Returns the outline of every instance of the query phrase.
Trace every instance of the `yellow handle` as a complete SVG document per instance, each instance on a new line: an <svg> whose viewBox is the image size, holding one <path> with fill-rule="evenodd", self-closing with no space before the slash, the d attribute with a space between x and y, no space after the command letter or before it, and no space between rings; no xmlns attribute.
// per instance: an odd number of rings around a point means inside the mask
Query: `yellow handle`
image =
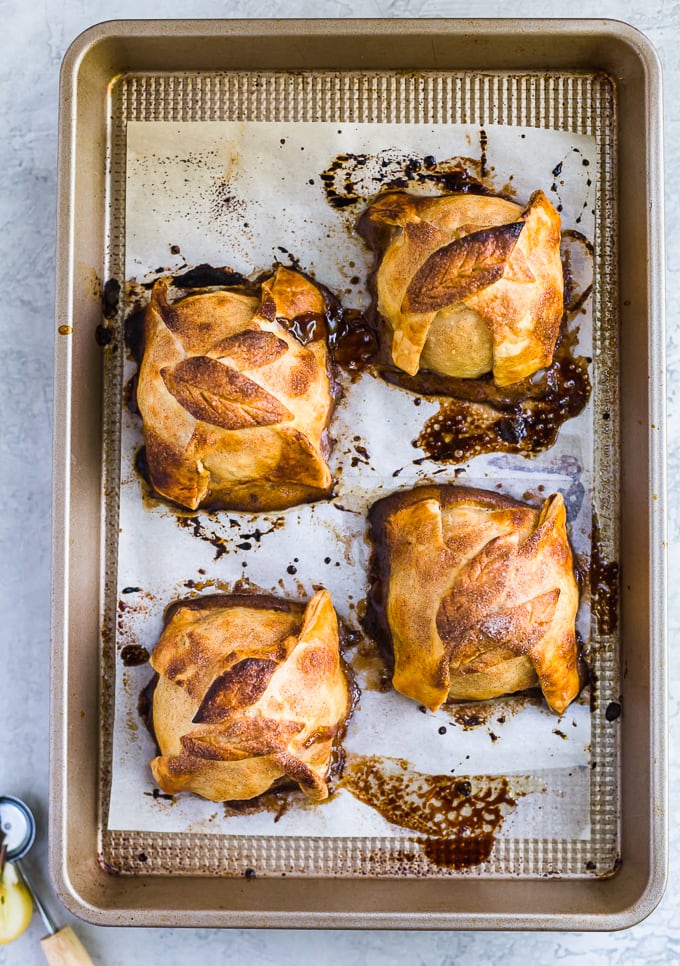
<svg viewBox="0 0 680 966"><path fill-rule="evenodd" d="M93 966L92 961L82 944L70 926L65 926L52 935L47 936L41 940L41 947L50 966Z"/></svg>

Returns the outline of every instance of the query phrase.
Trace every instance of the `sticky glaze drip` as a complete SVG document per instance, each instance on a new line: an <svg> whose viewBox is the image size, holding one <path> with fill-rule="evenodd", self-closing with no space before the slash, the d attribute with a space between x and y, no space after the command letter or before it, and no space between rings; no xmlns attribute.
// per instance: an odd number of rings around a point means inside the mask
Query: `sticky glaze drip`
<svg viewBox="0 0 680 966"><path fill-rule="evenodd" d="M277 317L276 322L292 334L303 346L311 342L328 340L329 332L329 317L318 313L305 313L290 319L282 317Z"/></svg>
<svg viewBox="0 0 680 966"><path fill-rule="evenodd" d="M350 756L340 785L360 801L374 809L392 824L419 834L416 840L426 855L435 865L458 869L480 864L491 854L497 835L507 815L516 806L516 798L511 795L508 780L502 776L454 777L450 775L428 775L414 771L406 760L369 756Z"/></svg>
<svg viewBox="0 0 680 966"><path fill-rule="evenodd" d="M599 634L604 636L613 634L617 628L618 618L619 586L619 564L615 561L607 560L603 549L599 521L594 514L592 529L592 544L589 573L592 611L596 620L596 624Z"/></svg>
<svg viewBox="0 0 680 966"><path fill-rule="evenodd" d="M145 687L141 690L138 698L137 707L138 714L147 730L153 739L157 755L161 754L160 753L153 724L153 701L154 695L159 679L159 674L155 672Z"/></svg>
<svg viewBox="0 0 680 966"><path fill-rule="evenodd" d="M148 662L149 658L149 651L144 647L137 644L128 644L123 647L120 653L120 658L125 667L133 667L140 666Z"/></svg>
<svg viewBox="0 0 680 966"><path fill-rule="evenodd" d="M187 290L217 286L242 286L247 285L247 281L243 275L227 268L214 266L204 263L186 271L172 276L173 285L181 289Z"/></svg>
<svg viewBox="0 0 680 966"><path fill-rule="evenodd" d="M379 337L375 327L371 325L362 312L352 309L343 308L329 337L329 345L335 361L339 366L351 373L357 373L366 369L374 361L379 349Z"/></svg>
<svg viewBox="0 0 680 966"><path fill-rule="evenodd" d="M389 381L428 395L440 395L444 389L449 398L441 402L439 412L427 420L415 444L434 460L460 463L480 454L498 451L531 455L553 446L561 424L582 411L589 397L591 388L587 370L588 359L572 355L576 335L568 333L560 340L552 365L537 378L525 380L505 390L498 389L490 378L479 380L454 380L424 372L411 378L395 370L387 370L384 375Z"/></svg>
<svg viewBox="0 0 680 966"><path fill-rule="evenodd" d="M124 333L124 342L130 358L140 366L143 358L145 345L144 332L145 308L136 308L125 318Z"/></svg>
<svg viewBox="0 0 680 966"><path fill-rule="evenodd" d="M108 320L115 318L118 311L121 288L120 282L114 278L110 278L104 283L102 294L102 310L104 317Z"/></svg>
<svg viewBox="0 0 680 966"><path fill-rule="evenodd" d="M504 185L500 190L493 182L493 169L488 166L486 152L488 140L485 131L480 131L480 158L462 156L439 160L432 156L413 155L392 149L381 151L374 155L347 152L338 154L320 176L327 202L335 209L348 209L365 204L380 193L417 186L436 188L439 192L496 195L509 199L511 194L510 185Z"/></svg>
<svg viewBox="0 0 680 966"><path fill-rule="evenodd" d="M373 642L362 637L350 659L350 665L360 682L362 690L386 693L391 690L391 680L392 674L383 655Z"/></svg>
<svg viewBox="0 0 680 966"><path fill-rule="evenodd" d="M293 806L297 807L302 804L305 796L289 778L285 777L277 780L269 790L253 799L247 800L235 800L222 803L223 815L227 818L244 815L258 814L267 812L272 814L274 823L278 822L287 811Z"/></svg>

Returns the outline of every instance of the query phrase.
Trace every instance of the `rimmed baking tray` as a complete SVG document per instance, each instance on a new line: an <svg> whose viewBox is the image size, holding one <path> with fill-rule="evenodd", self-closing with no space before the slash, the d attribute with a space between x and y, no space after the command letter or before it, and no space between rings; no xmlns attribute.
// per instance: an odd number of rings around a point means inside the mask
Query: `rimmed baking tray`
<svg viewBox="0 0 680 966"><path fill-rule="evenodd" d="M55 486L54 663L52 775L52 870L60 895L73 911L97 922L153 924L366 926L440 928L614 928L632 924L652 909L662 893L665 876L664 736L663 405L663 353L660 184L660 79L655 54L645 39L626 25L591 21L375 21L175 22L111 23L93 28L76 41L64 61L62 84ZM284 77L301 71L340 75L434 75L461 118L492 124L512 102L514 123L559 124L585 99L593 131L608 140L606 174L612 199L607 218L617 213L611 245L619 244L619 327L619 375L621 443L616 453L618 434L609 430L596 442L601 464L620 467L621 543L621 719L621 867L605 880L549 878L500 881L482 876L472 879L361 878L344 881L321 876L293 880L186 876L113 876L97 858L113 844L105 838L99 796L98 731L107 718L110 693L101 657L102 589L110 578L105 550L107 480L102 471L102 353L93 336L102 316L97 281L107 277L122 235L115 157L122 91L130 92L134 110L144 112L149 94L166 106L168 120L194 109L202 87L211 95L243 72L264 71ZM206 873L205 862L186 862L186 842L179 835L163 842L165 868ZM604 301L612 314L618 305L615 292ZM205 81L211 72L223 75L216 87Z"/></svg>

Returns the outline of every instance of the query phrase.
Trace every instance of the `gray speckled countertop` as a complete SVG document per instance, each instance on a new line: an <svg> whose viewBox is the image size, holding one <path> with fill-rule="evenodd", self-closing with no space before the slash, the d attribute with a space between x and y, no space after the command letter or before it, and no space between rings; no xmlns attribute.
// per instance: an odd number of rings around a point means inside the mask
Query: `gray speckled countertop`
<svg viewBox="0 0 680 966"><path fill-rule="evenodd" d="M0 109L5 125L0 150L3 190L0 199L0 245L3 285L3 310L0 319L0 355L4 360L0 412L0 491L5 510L0 521L1 611L4 623L0 707L0 790L25 797L35 809L43 832L30 862L59 921L69 921L46 881L46 816L48 783L49 607L54 249L58 75L61 58L72 39L89 25L107 19L157 17L342 17L597 16L625 20L644 31L659 50L665 71L665 104L668 346L669 543L671 585L670 616L670 811L680 800L680 658L672 649L680 623L680 598L675 598L672 576L680 571L680 440L675 430L680 422L680 58L680 4L672 0L604 0L595 8L589 0L523 0L509 5L497 0L479 0L474 7L459 0L295 0L234 0L226 6L203 0L166 0L162 6L149 0L65 0L32 4L18 0L0 0L5 43L0 72ZM667 892L659 907L643 924L621 933L462 933L239 931L100 928L77 922L76 928L97 964L214 962L292 963L304 959L321 963L366 964L543 963L581 959L587 963L680 963L680 826L671 818L671 873ZM30 966L44 961L38 943L43 931L37 915L26 933L14 944L0 948L0 966Z"/></svg>

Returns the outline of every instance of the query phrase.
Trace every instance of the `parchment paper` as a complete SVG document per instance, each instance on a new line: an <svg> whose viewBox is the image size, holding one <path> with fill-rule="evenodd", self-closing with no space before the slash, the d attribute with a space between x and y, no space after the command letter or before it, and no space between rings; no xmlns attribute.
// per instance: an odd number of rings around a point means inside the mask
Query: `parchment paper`
<svg viewBox="0 0 680 966"><path fill-rule="evenodd" d="M345 394L334 416L333 434L338 440L330 464L338 483L334 500L271 514L198 514L198 537L167 506L147 504L132 461L142 441L140 420L124 407L122 431L117 653L130 642L153 649L162 628L162 612L171 599L230 587L239 578L283 596L308 598L319 583L330 589L338 614L356 628L370 551L364 517L371 502L393 491L425 482L457 482L534 500L562 490L570 508L569 534L576 553L590 552L592 475L592 407L562 426L555 446L533 458L488 453L458 467L426 460L412 442L437 405L382 382L369 373L354 381L344 378ZM369 302L364 283L372 258L352 228L362 206L338 210L328 205L320 175L339 154L357 152L369 156L363 185L367 197L378 190L381 171L407 157L479 157L479 128L455 125L222 122L129 122L126 203L126 278L144 280L160 271L207 263L255 275L291 258L337 294L347 307L363 307ZM414 770L429 774L518 776L527 790L499 833L511 837L588 837L590 710L583 696L559 719L542 706L516 698L496 701L486 724L466 730L449 708L427 714L401 695L364 689L344 742L348 753L407 759ZM297 800L276 822L271 812L224 817L222 807L185 793L171 801L153 797L154 784L148 765L156 750L137 713L138 695L152 673L148 665L128 668L117 660L112 779L108 825L110 829L282 836L404 836L403 831L342 789L329 802L314 807ZM520 204L539 186L561 209L563 228L576 228L592 241L594 193L588 174L595 169L595 139L564 132L487 125L486 159L499 188L510 183ZM589 300L579 318L579 353L590 356L592 321ZM588 640L590 615L584 606L579 615L579 632ZM135 369L127 362L126 380Z"/></svg>

